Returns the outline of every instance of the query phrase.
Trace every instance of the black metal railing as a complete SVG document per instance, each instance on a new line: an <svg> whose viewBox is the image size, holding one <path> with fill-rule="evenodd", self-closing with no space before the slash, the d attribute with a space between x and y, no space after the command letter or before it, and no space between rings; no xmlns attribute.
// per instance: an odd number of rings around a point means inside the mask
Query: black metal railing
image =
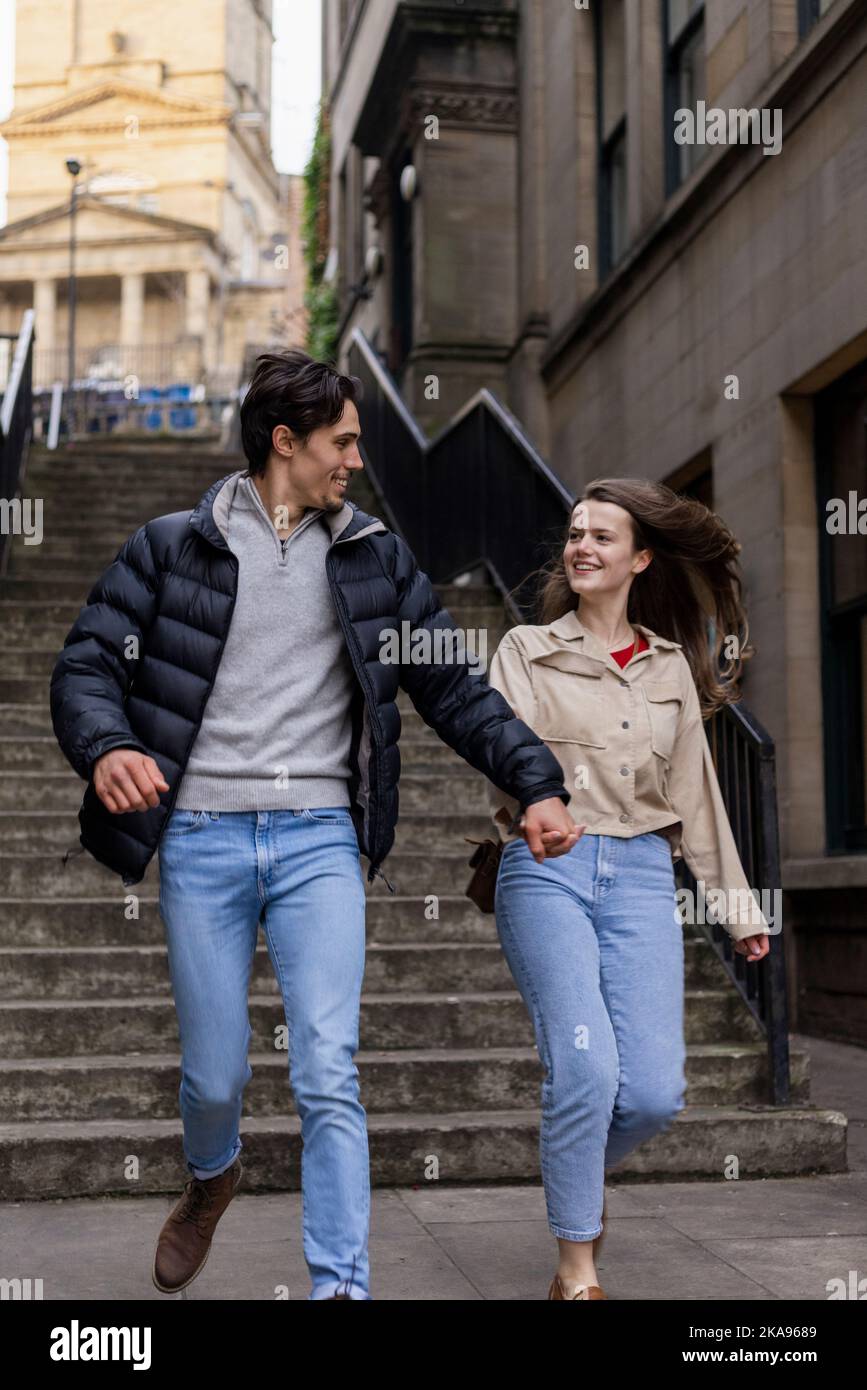
<svg viewBox="0 0 867 1390"><path fill-rule="evenodd" d="M10 344L11 358L0 407L0 498L9 503L18 496L33 430L32 374L34 331L34 310L28 309L23 314L21 328L17 335L0 334L0 340ZM7 526L0 528L0 575L5 574L8 566L10 536ZM11 510L8 506L4 508L4 517L11 518Z"/></svg>
<svg viewBox="0 0 867 1390"><path fill-rule="evenodd" d="M78 344L75 349L74 387L76 391L114 382L120 388L131 381L142 387L161 387L189 379L189 362L178 342L167 342L127 345L107 341L99 344ZM37 349L34 356L34 380L38 387L49 387L56 381L62 381L68 389L68 348L64 345Z"/></svg>
<svg viewBox="0 0 867 1390"><path fill-rule="evenodd" d="M98 435L160 434L171 433L181 435L218 434L223 426L223 416L235 401L231 395L195 394L190 387L142 389L138 397L130 398L120 389L76 389L70 405L68 398L60 415L61 443L69 442L69 425L72 421L72 439ZM33 413L37 437L43 440L49 439L52 407L52 391L34 391Z"/></svg>
<svg viewBox="0 0 867 1390"><path fill-rule="evenodd" d="M787 990L781 918L780 862L774 741L752 713L741 701L720 707L706 723L706 732L726 809L745 874L771 927L768 956L758 969L734 949L731 937L718 922L701 924L733 984L766 1039L768 1059L768 1099L771 1104L784 1105L790 1101L790 1085ZM695 903L697 883L682 858L677 863L676 875L679 886L688 888Z"/></svg>
<svg viewBox="0 0 867 1390"><path fill-rule="evenodd" d="M388 523L410 543L420 565L437 585L449 582L460 574L483 566L501 594L514 621L530 622L536 592L533 575L562 540L573 497L529 442L518 421L488 390L480 390L430 441L422 432L383 363L361 330L354 329L349 343L349 370L363 381L363 397L359 406L365 464ZM780 887L780 862L773 740L742 702L722 707L707 721L706 730L737 847L751 887L776 902ZM768 1052L768 1102L783 1105L789 1100L788 1016L783 938L777 929L771 936L769 957L759 966L747 964L722 926L715 922L702 925L728 975L766 1039ZM694 881L682 861L677 861L679 884L695 889Z"/></svg>

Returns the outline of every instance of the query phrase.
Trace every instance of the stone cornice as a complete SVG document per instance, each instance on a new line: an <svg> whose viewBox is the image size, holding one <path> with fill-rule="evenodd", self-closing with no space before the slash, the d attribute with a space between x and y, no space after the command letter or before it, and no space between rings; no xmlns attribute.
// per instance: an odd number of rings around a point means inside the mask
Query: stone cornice
<svg viewBox="0 0 867 1390"><path fill-rule="evenodd" d="M473 128L493 128L514 133L518 127L518 96L514 88L440 83L420 83L411 85L402 95L400 106L400 124L408 134L432 114L445 124Z"/></svg>

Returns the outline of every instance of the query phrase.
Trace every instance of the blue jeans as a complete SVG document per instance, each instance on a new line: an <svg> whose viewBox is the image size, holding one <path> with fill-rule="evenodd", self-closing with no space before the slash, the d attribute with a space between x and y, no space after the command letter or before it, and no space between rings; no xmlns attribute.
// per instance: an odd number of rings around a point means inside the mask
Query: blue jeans
<svg viewBox="0 0 867 1390"><path fill-rule="evenodd" d="M523 839L508 842L503 849L495 893L496 927L510 970L532 1018L538 1052L546 1073L542 1084L541 1167L550 1229L555 1236L586 1242L600 1234L605 1172L643 1141L667 1128L684 1104L685 1077L683 929L677 918L672 856L668 840L652 832L626 839L585 833L567 854L536 863Z"/></svg>
<svg viewBox="0 0 867 1390"><path fill-rule="evenodd" d="M171 981L178 1016L182 1057L179 1096L187 1166L197 1178L211 1178L231 1166L242 1147L239 1132L243 1091L252 1074L247 1055L251 1038L247 997L260 919L282 998L287 1028L289 1073L301 1122L303 1241L314 1301L345 1291L354 1299L369 1299L368 1229L370 1200L368 1138L354 1056L359 1044L359 1006L365 958L365 891L356 835L347 807L317 809L226 812L174 809L159 846L160 910L165 925Z"/></svg>

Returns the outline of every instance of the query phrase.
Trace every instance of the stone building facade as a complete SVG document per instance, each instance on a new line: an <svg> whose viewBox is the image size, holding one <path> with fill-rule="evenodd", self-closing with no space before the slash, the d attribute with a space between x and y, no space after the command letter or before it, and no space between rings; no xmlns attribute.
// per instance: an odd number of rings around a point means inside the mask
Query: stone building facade
<svg viewBox="0 0 867 1390"><path fill-rule="evenodd" d="M276 173L270 151L272 0L192 0L180 7L165 0L146 5L115 0L16 0L14 108L0 130L9 147L8 222L0 231L0 332L16 332L25 306L36 308L36 384L66 379L72 178L65 161L74 157L81 166L75 189L76 378L136 373L143 382L237 382L245 344L304 342L304 272L299 233L303 179Z"/></svg>
<svg viewBox="0 0 867 1390"><path fill-rule="evenodd" d="M642 475L693 491L724 517L739 538L756 660L747 669L744 698L775 739L785 898L795 1022L805 1030L867 1040L865 947L867 865L867 4L864 0L493 0L324 0L323 73L333 132L332 209L343 349L356 325L373 341L425 430L440 429L481 385L497 393L565 483L575 491L599 474ZM848 505L846 526L832 524L836 498Z"/></svg>

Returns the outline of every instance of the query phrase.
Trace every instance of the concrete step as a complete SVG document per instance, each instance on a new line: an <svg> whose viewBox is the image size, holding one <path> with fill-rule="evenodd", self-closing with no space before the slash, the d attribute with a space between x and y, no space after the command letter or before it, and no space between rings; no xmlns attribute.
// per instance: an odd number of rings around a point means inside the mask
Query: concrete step
<svg viewBox="0 0 867 1390"><path fill-rule="evenodd" d="M80 575L59 572L57 578L46 577L41 569L38 576L31 579L14 578L8 575L0 582L0 598L5 602L45 602L64 605L67 609L71 607L77 612L84 603L93 581L83 581Z"/></svg>
<svg viewBox="0 0 867 1390"><path fill-rule="evenodd" d="M50 674L81 605L78 606L69 621L42 624L38 619L28 614L0 615L0 658L4 677L17 679L38 680Z"/></svg>
<svg viewBox="0 0 867 1390"><path fill-rule="evenodd" d="M480 1111L530 1109L538 1104L545 1073L534 1045L478 1049L408 1049L396 1051L360 1051L356 1054L362 1102L369 1114L396 1110L418 1114L436 1108ZM145 1056L36 1059L0 1062L0 1112L8 1123L51 1122L60 1114L73 1115L81 1122L135 1120L146 1114L156 1120L171 1120L177 1115L180 1064L176 1052ZM697 1105L761 1103L766 1093L767 1051L764 1043L726 1044L697 1044L688 1049L686 1063L689 1104ZM250 1054L253 1076L244 1094L244 1109L260 1118L297 1113L290 1087L286 1051ZM793 1102L808 1101L808 1053L792 1047Z"/></svg>
<svg viewBox="0 0 867 1390"><path fill-rule="evenodd" d="M87 851L73 855L64 863L59 847L44 852L12 851L5 845L0 853L0 898L53 898L68 900L117 895L117 901L122 904L125 891L120 876L97 861ZM468 865L473 846L466 844L462 853L436 853L423 847L414 853L392 852L382 866L383 872L398 895L458 896L464 893L472 873ZM137 895L152 897L158 893L159 877L158 855L155 851L140 883L129 890ZM367 882L367 860L361 859L367 897L389 896L389 889L379 876ZM62 850L80 849L77 819L69 820L69 837ZM475 838L488 838L492 825L486 821L483 835ZM419 885L424 885L425 895L419 894Z"/></svg>
<svg viewBox="0 0 867 1390"><path fill-rule="evenodd" d="M12 1201L131 1193L126 1173L130 1152L139 1158L135 1192L177 1194L185 1177L180 1120L103 1120L85 1123L75 1120L0 1125L0 1200ZM617 1166L618 1176L678 1180L720 1176L736 1152L741 1172L753 1178L846 1171L846 1118L838 1112L805 1106L779 1110L735 1105L712 1107L688 1106L665 1131L636 1149ZM415 1185L430 1180L433 1154L438 1178L452 1182L539 1181L539 1111L525 1110L371 1114L368 1126L372 1183L376 1186ZM300 1189L301 1135L298 1116L243 1117L240 1128L247 1192Z"/></svg>
<svg viewBox="0 0 867 1390"><path fill-rule="evenodd" d="M502 616L502 599L494 585L460 585L448 583L435 585L437 593L443 605L451 611L453 607L473 606L486 607L496 606L500 608Z"/></svg>
<svg viewBox="0 0 867 1390"><path fill-rule="evenodd" d="M7 1002L33 1000L69 1002L137 997L164 999L171 993L167 954L163 945L132 944L121 947L45 948L41 947L0 949L0 998ZM368 943L364 981L365 991L384 994L402 991L444 993L501 991L513 988L508 966L497 941L479 944L437 942L429 930L429 940L388 944ZM276 995L279 989L262 933L252 961L251 990L263 996Z"/></svg>
<svg viewBox="0 0 867 1390"><path fill-rule="evenodd" d="M135 901L136 917L128 919L126 898L119 893L98 898L0 898L0 948L20 950L33 947L116 948L135 946L164 946L165 930L159 914L158 900L149 887ZM423 896L386 895L369 898L366 911L367 942L373 944L409 944L421 942L497 943L497 937L493 914L482 914L465 895L440 896L436 904L437 917L430 916L431 909Z"/></svg>
<svg viewBox="0 0 867 1390"><path fill-rule="evenodd" d="M191 450L190 455L178 449L128 457L119 451L97 458L76 460L73 467L60 460L46 462L37 458L28 460L24 481L29 487L38 482L47 484L53 482L64 485L68 490L78 492L90 485L118 492L125 483L164 480L177 483L179 477L200 478L216 478L245 465L245 461L232 455L210 454Z"/></svg>
<svg viewBox="0 0 867 1390"><path fill-rule="evenodd" d="M0 730L4 737L16 739L27 739L33 735L49 736L53 738L50 707L47 688L42 688L38 699L28 702L18 702L0 701Z"/></svg>
<svg viewBox="0 0 867 1390"><path fill-rule="evenodd" d="M44 502L66 498L72 507L82 511L92 504L104 503L108 510L142 500L149 505L156 502L157 510L151 514L158 515L163 495L171 497L198 494L197 500L213 482L232 473L237 465L215 466L190 465L168 461L145 467L139 464L135 469L107 467L102 470L93 470L76 477L74 487L64 475L43 470L27 470L19 488L23 497L42 498Z"/></svg>
<svg viewBox="0 0 867 1390"><path fill-rule="evenodd" d="M31 648L17 650L8 643L0 643L3 674L0 678L0 703L31 704L44 700L50 728L50 708L48 704L48 679L68 633L68 626L57 630L54 640L44 652ZM401 690L398 703L402 732L414 738L424 737L436 741L439 736L414 708L409 696ZM505 633L488 633L487 654L488 661ZM468 641L467 650L471 655L480 649ZM488 665L483 664L483 675Z"/></svg>
<svg viewBox="0 0 867 1390"><path fill-rule="evenodd" d="M51 726L49 698L50 683L47 675L41 674L37 676L0 675L0 704L25 705L33 705L42 702L42 715L40 723L43 731ZM0 652L0 670L5 670L6 654ZM10 726L4 724L4 732L11 732Z"/></svg>
<svg viewBox="0 0 867 1390"><path fill-rule="evenodd" d="M54 534L66 526L91 529L129 526L133 529L158 516L190 509L196 505L207 490L222 475L216 474L198 478L182 477L157 483L121 483L116 490L107 492L104 485L83 488L70 495L69 490L56 482L39 488L29 479L25 480L22 496L41 501L43 532Z"/></svg>
<svg viewBox="0 0 867 1390"><path fill-rule="evenodd" d="M146 996L153 999L171 994L167 955L163 942L151 943L140 940L139 923L128 923L128 937L124 945L68 945L58 923L53 934L58 943L45 946L12 945L0 947L0 999L8 1002L33 1000L69 1002ZM405 991L433 993L495 991L513 988L513 982L494 929L488 942L439 940L437 923L427 921L417 912L408 925L414 926L416 936L397 942L377 942L375 924L368 924L365 988L368 992L385 993ZM717 990L726 988L726 974L709 942L695 938L685 941L685 986L691 990ZM258 935L250 988L263 995L278 991L263 932Z"/></svg>
<svg viewBox="0 0 867 1390"><path fill-rule="evenodd" d="M70 808L65 812L13 809L0 809L0 840L4 853L11 854L18 847L27 854L61 854L79 835L77 812L86 788L81 779L57 778L57 787L70 786ZM465 837L479 839L494 835L494 828L489 814L482 810L454 808L453 812L419 811L401 812L395 833L395 853L399 855L421 849L426 851L459 854L465 850L467 859L473 852L473 846L465 843ZM23 774L16 780L28 783L34 796L47 781L38 774ZM469 779L461 779L460 786L468 789L474 786Z"/></svg>
<svg viewBox="0 0 867 1390"><path fill-rule="evenodd" d="M136 997L93 1000L16 1000L0 1002L0 1056L11 1059L175 1050L178 1042L177 1019L172 997ZM478 1047L532 1045L532 1027L521 996L513 989L449 993L415 992L365 993L361 1005L361 1034L368 1049L387 1049L417 1046L421 1039L429 1046ZM750 1014L744 1010L734 989L686 990L684 1032L687 1043L721 1041L759 1041L758 1030ZM249 1013L254 1049L268 1051L285 1020L277 991L250 995Z"/></svg>
<svg viewBox="0 0 867 1390"><path fill-rule="evenodd" d="M473 602L463 601L463 596L461 601L442 604L455 620L456 626L471 631L501 630L504 625L504 615L502 605L496 604L485 605ZM412 632L410 628L408 640L408 652L412 655ZM443 650L446 655L452 650L450 646L444 645ZM401 631L398 627L397 631L399 636Z"/></svg>
<svg viewBox="0 0 867 1390"><path fill-rule="evenodd" d="M0 778L28 774L39 775L44 777L75 776L53 734L42 733L29 736L8 737L0 733ZM85 784L76 778L82 793Z"/></svg>
<svg viewBox="0 0 867 1390"><path fill-rule="evenodd" d="M21 773L64 774L76 778L66 759L51 729L50 713L47 704L38 706L39 716L32 731L13 735L0 734L0 774ZM400 786L402 807L407 780L425 777L479 779L481 775L439 739L433 742L402 737L399 744L403 774ZM11 714L7 719L0 718L0 728L6 729L12 720Z"/></svg>
<svg viewBox="0 0 867 1390"><path fill-rule="evenodd" d="M50 563L59 567L80 567L83 573L90 573L92 582L113 560L130 533L126 530L119 530L113 533L105 532L93 542L85 539L77 540L66 535L44 535L41 544L26 544L23 537L15 535L11 539L9 565L11 573L23 576L31 572L36 573L45 562L46 556L50 557Z"/></svg>
<svg viewBox="0 0 867 1390"><path fill-rule="evenodd" d="M461 812L484 816L489 815L484 779L453 754L458 764L468 769L469 776L459 770L454 773L415 774L408 769L399 781L401 820L408 814ZM66 763L66 770L47 771L19 768L8 772L2 769L3 743L0 739L0 813L43 812L78 812L85 786ZM27 741L19 740L18 746L24 753ZM63 761L63 755L55 741L55 747Z"/></svg>
<svg viewBox="0 0 867 1390"><path fill-rule="evenodd" d="M61 605L16 605L0 612L0 646L4 676L19 679L35 679L51 671L72 626L86 600L88 590L83 594L81 603L70 605L63 616L43 616L36 610L49 607L58 615ZM435 664L454 665L470 663L478 670L477 657L481 660L481 672L486 673L491 658L505 634L503 630L480 627L474 621L464 622L458 614L451 614L456 624L445 638L434 639L442 644L438 649L432 641L429 648ZM411 713L415 708L408 693L400 689L397 702L399 710ZM384 656L388 650L384 641L382 650ZM410 641L406 651L413 650Z"/></svg>

